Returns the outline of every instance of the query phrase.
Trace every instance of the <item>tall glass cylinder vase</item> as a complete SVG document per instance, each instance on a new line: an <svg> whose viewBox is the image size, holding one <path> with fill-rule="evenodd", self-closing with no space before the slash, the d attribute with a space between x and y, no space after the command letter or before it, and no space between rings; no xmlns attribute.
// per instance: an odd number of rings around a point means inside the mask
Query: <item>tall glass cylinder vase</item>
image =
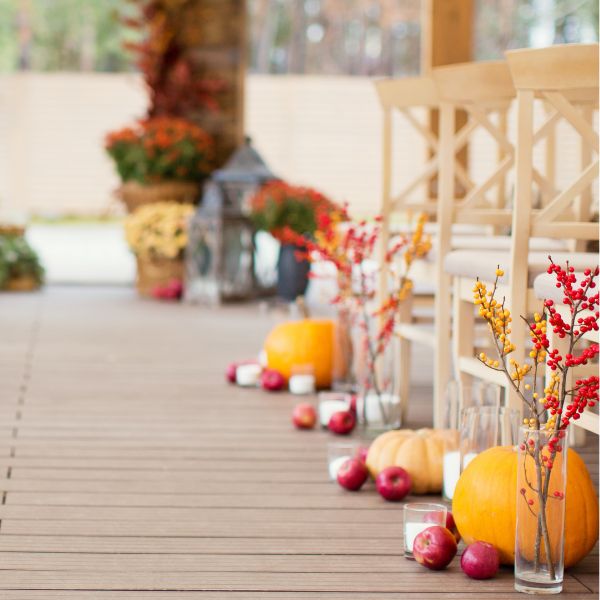
<svg viewBox="0 0 600 600"><path fill-rule="evenodd" d="M564 547L565 501L567 470L567 436L558 438L555 433L544 430L533 430L522 426L519 448L519 462L517 478L517 514L515 560L515 589L521 592L543 594L560 593L562 589L564 565Z"/></svg>
<svg viewBox="0 0 600 600"><path fill-rule="evenodd" d="M398 389L398 339L393 335L381 350L377 346L376 322L373 318L370 323L356 328L354 350L356 354L355 364L358 387L357 402L357 415L358 421L366 429L368 434L375 435L384 431L400 428L401 424L401 402Z"/></svg>

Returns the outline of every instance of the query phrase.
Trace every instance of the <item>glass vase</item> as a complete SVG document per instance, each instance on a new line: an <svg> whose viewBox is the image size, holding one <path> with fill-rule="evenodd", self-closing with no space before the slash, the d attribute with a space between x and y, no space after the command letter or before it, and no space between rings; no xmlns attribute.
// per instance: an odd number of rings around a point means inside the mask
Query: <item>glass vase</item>
<svg viewBox="0 0 600 600"><path fill-rule="evenodd" d="M333 342L333 358L332 389L337 392L350 393L356 393L356 380L354 366L353 317L349 309L340 306L334 325L333 333L334 337Z"/></svg>
<svg viewBox="0 0 600 600"><path fill-rule="evenodd" d="M402 419L400 398L398 388L398 339L394 336L385 344L383 350L376 349L377 339L376 328L377 324L373 318L369 323L359 325L356 330L354 349L358 390L356 406L358 422L362 425L368 435L375 435L388 430L400 428Z"/></svg>
<svg viewBox="0 0 600 600"><path fill-rule="evenodd" d="M521 592L537 594L553 594L562 592L564 564L564 543L565 503L567 468L567 436L558 438L555 432L522 427L519 448L517 480L516 542L515 549L515 589Z"/></svg>

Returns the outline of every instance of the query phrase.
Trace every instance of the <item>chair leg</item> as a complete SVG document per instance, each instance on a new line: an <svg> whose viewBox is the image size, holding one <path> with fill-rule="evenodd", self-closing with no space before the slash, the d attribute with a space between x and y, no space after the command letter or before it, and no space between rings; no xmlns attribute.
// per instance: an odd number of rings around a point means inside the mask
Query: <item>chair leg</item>
<svg viewBox="0 0 600 600"><path fill-rule="evenodd" d="M442 427L443 415L443 406L445 390L451 375L450 346L450 321L451 317L450 302L450 280L445 285L443 284L438 287L435 298L434 337L434 390L433 407L434 427ZM444 279L449 278L445 275Z"/></svg>
<svg viewBox="0 0 600 600"><path fill-rule="evenodd" d="M453 285L452 336L452 359L455 378L459 383L461 390L469 389L472 385L473 381L473 377L461 370L460 363L460 359L463 357L471 358L474 354L475 315L472 300L467 300L461 296L461 291L465 284L465 280L455 276Z"/></svg>

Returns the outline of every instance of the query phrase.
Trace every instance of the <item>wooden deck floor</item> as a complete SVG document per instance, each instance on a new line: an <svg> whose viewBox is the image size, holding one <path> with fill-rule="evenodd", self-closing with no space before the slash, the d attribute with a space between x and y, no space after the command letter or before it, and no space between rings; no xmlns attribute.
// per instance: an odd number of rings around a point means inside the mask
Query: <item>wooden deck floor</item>
<svg viewBox="0 0 600 600"><path fill-rule="evenodd" d="M402 558L401 507L383 502L372 487L353 495L328 482L325 463L326 432L295 432L288 421L294 398L226 387L222 373L227 360L254 355L272 320L251 306L214 310L140 302L129 290L51 289L37 296L0 296L0 600L169 600L241 598L358 600L499 598L523 597L513 593L512 572L507 569L491 582L476 582L463 577L456 559L447 572L434 573ZM591 598L598 593L598 557L594 554L566 576L565 598ZM411 409L411 424L421 425L429 419L428 388L416 393Z"/></svg>

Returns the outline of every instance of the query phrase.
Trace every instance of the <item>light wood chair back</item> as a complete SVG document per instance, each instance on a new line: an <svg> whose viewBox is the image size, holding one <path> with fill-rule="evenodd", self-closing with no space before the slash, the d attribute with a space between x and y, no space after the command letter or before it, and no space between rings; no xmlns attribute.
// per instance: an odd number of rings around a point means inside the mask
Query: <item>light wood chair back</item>
<svg viewBox="0 0 600 600"><path fill-rule="evenodd" d="M383 112L383 192L381 212L384 223L388 222L392 213L402 210L412 210L425 211L430 214L435 213L436 204L429 191L429 182L438 172L438 141L436 133L431 129L429 122L418 118L414 112L419 109L433 109L438 107L438 95L433 81L427 77L382 80L377 81L375 85ZM393 140L393 112L400 113L424 141L431 156L414 176L404 184L398 194L392 195L394 145ZM423 193L415 196L420 187Z"/></svg>
<svg viewBox="0 0 600 600"><path fill-rule="evenodd" d="M387 270L383 256L388 247L393 227L393 218L396 213L425 212L435 218L437 211L437 199L432 191L431 182L439 175L439 145L437 133L431 126L430 117L432 109L437 109L439 101L435 85L429 77L381 80L374 82L383 112L382 153L383 158L380 249L382 255L379 288L379 295L382 299L387 292L389 274ZM407 180L402 182L401 189L395 193L391 192L394 175L394 117L396 113L400 115L424 141L428 157L424 161L420 169ZM400 310L397 337L398 356L396 378L399 382L402 418L406 416L410 386L410 359L412 342L429 342L431 338L424 337L422 328L413 326L413 294L403 303ZM425 112L425 120L418 112Z"/></svg>
<svg viewBox="0 0 600 600"><path fill-rule="evenodd" d="M592 186L599 173L599 137L593 126L593 112L598 106L598 44L584 45L565 45L539 49L517 50L505 53L517 92L516 175L510 263L510 277L507 296L514 315L526 315L529 309L528 260L530 238L540 236L574 241L572 249L581 249L582 243L598 238L598 223L590 223L590 208L592 200ZM560 119L567 121L578 134L581 140L580 172L563 190L549 189L545 191L548 196L541 210L534 209L532 182L534 178L533 155L535 144ZM524 358L523 342L526 337L526 326L520 318L513 318L512 334L520 349L513 357L520 363ZM550 108L548 117L539 128L534 127L534 104L537 98ZM598 258L590 256L591 267Z"/></svg>
<svg viewBox="0 0 600 600"><path fill-rule="evenodd" d="M435 369L434 404L434 422L439 426L442 420L444 391L451 371L450 357L452 280L443 267L444 258L452 248L452 226L456 223L467 223L481 226L496 232L499 227L509 227L512 215L507 206L507 177L514 165L514 147L508 137L508 111L516 93L505 61L495 61L446 66L434 69L432 75L440 97L440 171L437 234L437 246L435 314L434 320L436 324L434 354ZM469 178L458 178L456 155L469 141L475 132L481 129L485 130L497 146L496 163L491 173L482 181L476 183ZM457 114L463 110L467 116L466 124L457 129ZM458 181L464 186L463 195L456 194Z"/></svg>

